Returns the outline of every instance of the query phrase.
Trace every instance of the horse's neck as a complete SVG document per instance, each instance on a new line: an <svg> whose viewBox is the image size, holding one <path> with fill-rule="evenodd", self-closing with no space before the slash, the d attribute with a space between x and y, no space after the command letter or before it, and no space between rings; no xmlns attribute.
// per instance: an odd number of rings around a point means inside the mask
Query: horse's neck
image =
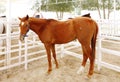
<svg viewBox="0 0 120 82"><path fill-rule="evenodd" d="M36 33L38 34L40 30L40 29L44 27L45 24L46 26L46 20L44 19L39 19L33 18L29 20L30 25L30 29Z"/></svg>

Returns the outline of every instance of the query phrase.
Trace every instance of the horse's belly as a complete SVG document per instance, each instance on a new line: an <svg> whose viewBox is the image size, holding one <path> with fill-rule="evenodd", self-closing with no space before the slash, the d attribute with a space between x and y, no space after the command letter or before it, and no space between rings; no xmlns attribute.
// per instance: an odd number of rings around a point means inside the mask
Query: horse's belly
<svg viewBox="0 0 120 82"><path fill-rule="evenodd" d="M76 39L76 37L74 33L70 34L66 34L64 33L60 35L55 37L55 42L56 44L60 44L67 43Z"/></svg>

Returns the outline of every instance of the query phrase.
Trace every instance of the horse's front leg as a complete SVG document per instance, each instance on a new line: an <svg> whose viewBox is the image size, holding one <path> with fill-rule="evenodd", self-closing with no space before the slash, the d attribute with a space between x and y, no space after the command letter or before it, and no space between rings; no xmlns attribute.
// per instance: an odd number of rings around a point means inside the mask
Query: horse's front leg
<svg viewBox="0 0 120 82"><path fill-rule="evenodd" d="M50 49L52 49L53 57L55 61L56 67L57 69L59 67L58 64L56 57L55 46L55 44L52 44L52 48Z"/></svg>
<svg viewBox="0 0 120 82"><path fill-rule="evenodd" d="M51 59L51 49L50 51L51 45L49 44L44 44L44 45L46 49L48 61L48 72L49 74L52 70L52 66Z"/></svg>

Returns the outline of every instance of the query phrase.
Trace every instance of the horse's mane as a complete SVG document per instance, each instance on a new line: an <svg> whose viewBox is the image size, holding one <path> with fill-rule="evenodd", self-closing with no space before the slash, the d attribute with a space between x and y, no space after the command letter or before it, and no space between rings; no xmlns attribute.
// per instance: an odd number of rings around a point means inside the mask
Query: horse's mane
<svg viewBox="0 0 120 82"><path fill-rule="evenodd" d="M44 24L48 24L54 22L55 23L56 22L60 22L58 23L63 22L68 22L69 20L70 19L62 21L61 20L51 19L46 19L40 18L30 17L29 19L29 23L30 22L37 24L39 23Z"/></svg>
<svg viewBox="0 0 120 82"><path fill-rule="evenodd" d="M46 21L50 22L54 21L54 22L59 20L51 19L44 19L32 17L31 18L30 16L29 21L33 21L37 22Z"/></svg>
<svg viewBox="0 0 120 82"><path fill-rule="evenodd" d="M39 23L43 23L46 22L46 19L42 19L33 17L30 17L29 20L29 22Z"/></svg>

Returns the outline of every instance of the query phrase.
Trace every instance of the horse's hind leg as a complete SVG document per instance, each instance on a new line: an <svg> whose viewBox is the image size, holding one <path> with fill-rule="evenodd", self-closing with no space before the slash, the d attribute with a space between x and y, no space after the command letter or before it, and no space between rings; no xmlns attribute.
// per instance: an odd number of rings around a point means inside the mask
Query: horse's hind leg
<svg viewBox="0 0 120 82"><path fill-rule="evenodd" d="M81 66L77 72L78 74L82 74L84 71L84 70L88 57L86 48L82 45L83 57L82 65Z"/></svg>
<svg viewBox="0 0 120 82"><path fill-rule="evenodd" d="M83 71L84 68L88 58L90 59L90 65L89 72L87 76L88 78L92 78L91 77L93 73L94 67L94 61L95 59L92 55L92 50L89 44L85 44L87 45L82 45L83 53L83 58L82 65L80 69L80 72Z"/></svg>
<svg viewBox="0 0 120 82"><path fill-rule="evenodd" d="M58 64L56 57L55 46L55 44L52 44L52 48L50 49L52 49L53 57L55 61L56 67L57 69L59 67Z"/></svg>
<svg viewBox="0 0 120 82"><path fill-rule="evenodd" d="M94 68L95 56L93 56L92 52L89 57L90 61L90 66L88 75L89 79L93 74Z"/></svg>
<svg viewBox="0 0 120 82"><path fill-rule="evenodd" d="M83 50L86 54L88 57L90 61L90 63L89 72L87 76L89 77L87 78L91 78L91 77L93 73L94 67L94 62L95 58L96 57L92 56L92 50L90 46L91 45L85 45L83 49Z"/></svg>

